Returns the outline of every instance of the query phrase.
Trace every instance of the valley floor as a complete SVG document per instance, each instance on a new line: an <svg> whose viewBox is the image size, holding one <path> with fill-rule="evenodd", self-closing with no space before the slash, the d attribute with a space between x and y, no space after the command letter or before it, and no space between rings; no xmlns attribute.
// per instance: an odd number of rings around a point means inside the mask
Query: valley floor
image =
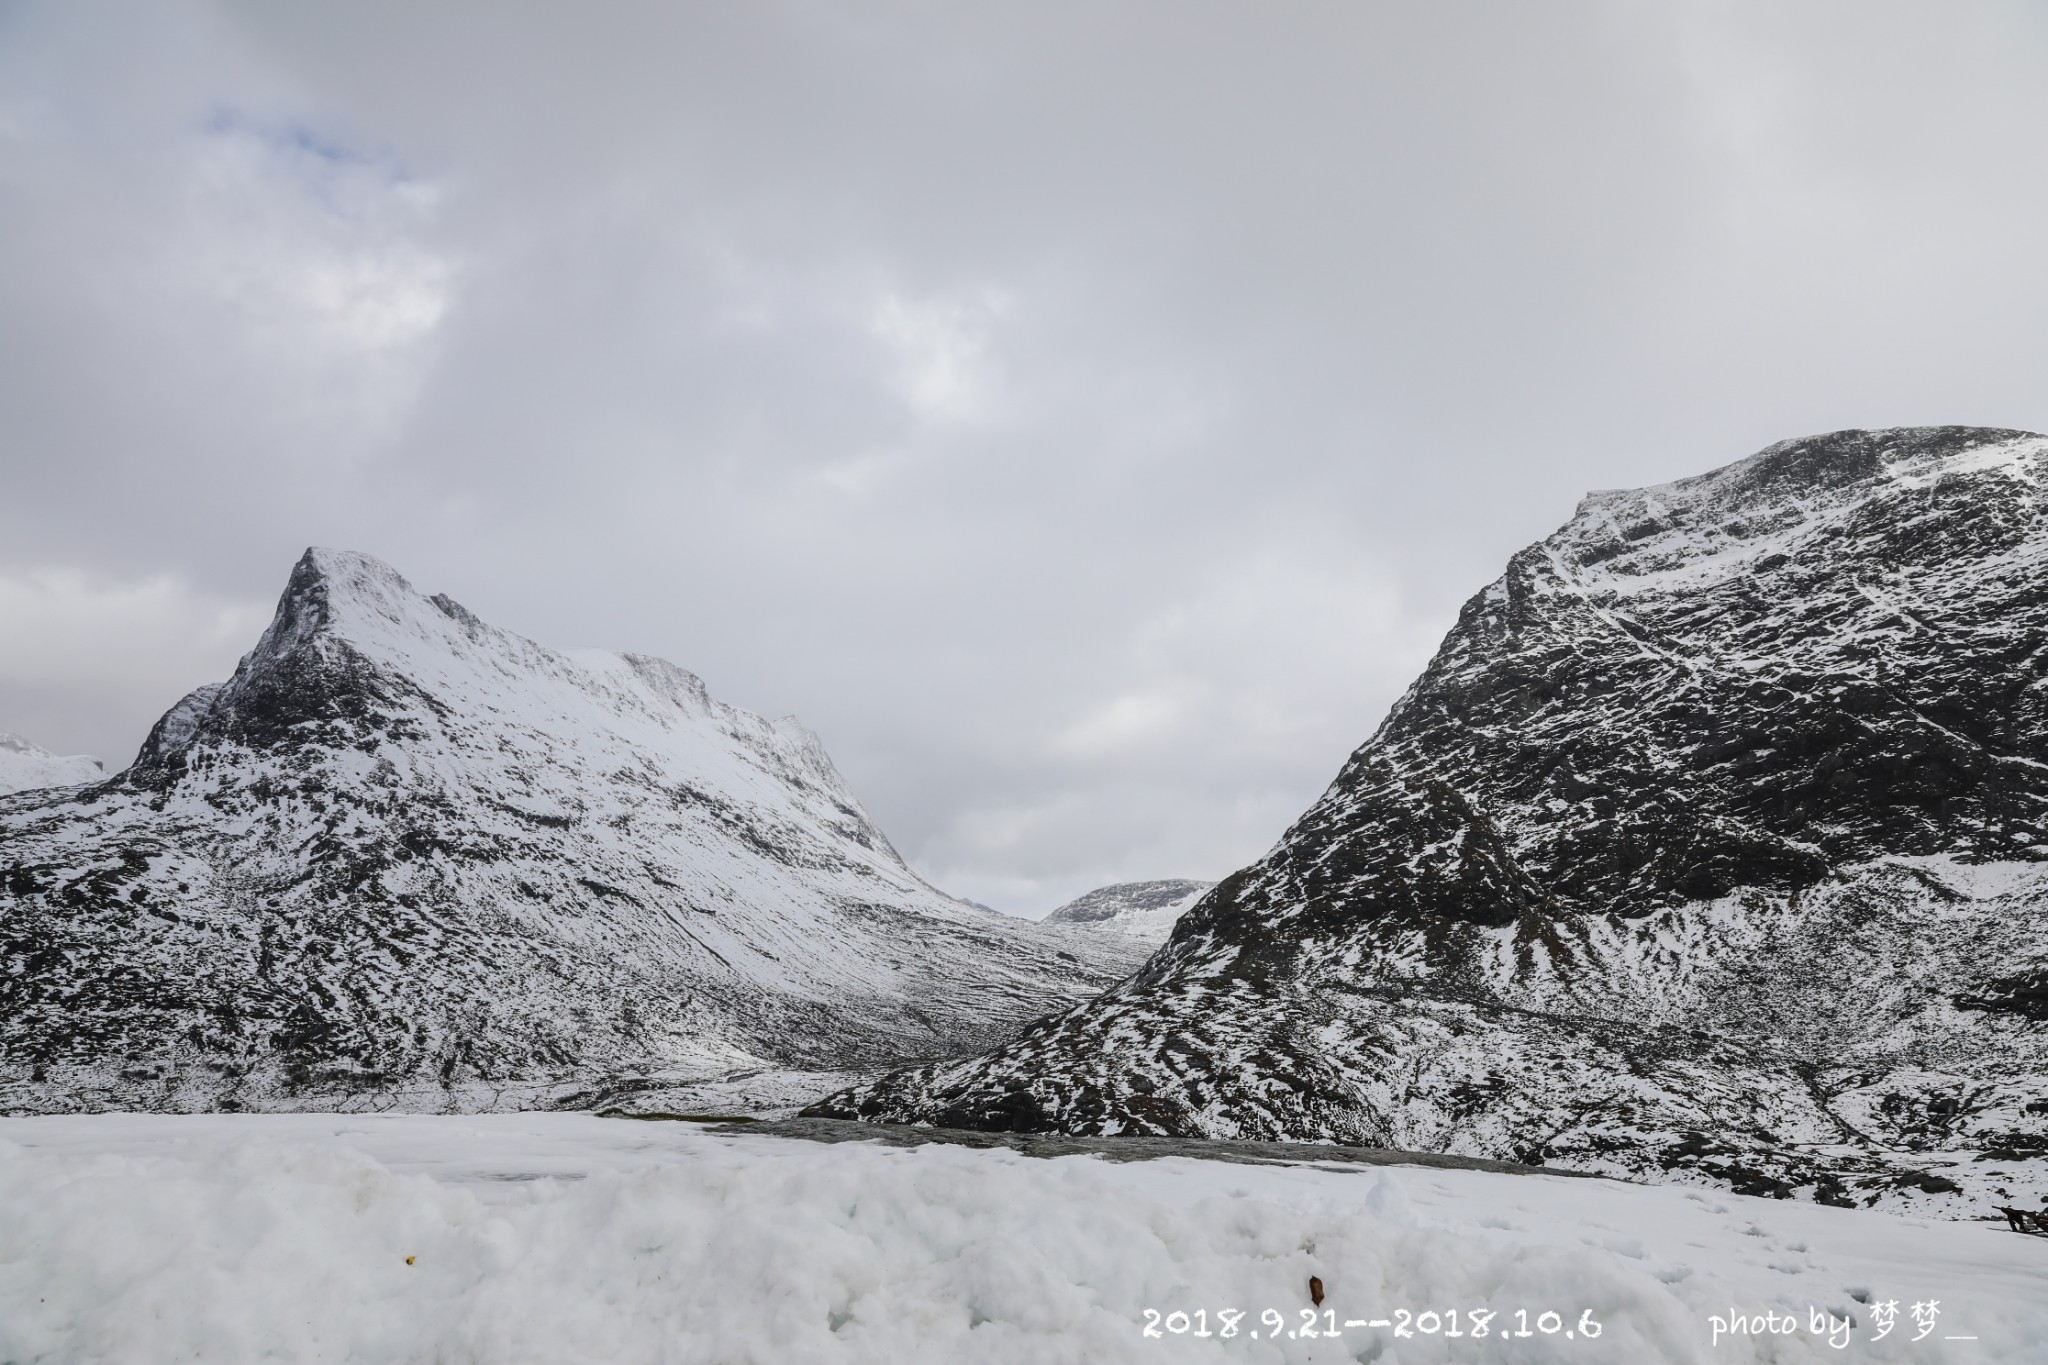
<svg viewBox="0 0 2048 1365"><path fill-rule="evenodd" d="M167 1361L828 1362L1055 1365L1059 1362L1689 1362L1845 1360L2018 1362L2048 1360L2048 1240L1965 1224L1594 1179L1410 1166L1249 1165L1179 1156L1129 1162L941 1145L906 1148L562 1113L456 1117L337 1115L71 1116L0 1119L0 1363ZM1327 1288L1317 1336L1305 1335L1311 1275ZM1897 1303L1896 1325L1875 1340L1885 1302Z"/></svg>

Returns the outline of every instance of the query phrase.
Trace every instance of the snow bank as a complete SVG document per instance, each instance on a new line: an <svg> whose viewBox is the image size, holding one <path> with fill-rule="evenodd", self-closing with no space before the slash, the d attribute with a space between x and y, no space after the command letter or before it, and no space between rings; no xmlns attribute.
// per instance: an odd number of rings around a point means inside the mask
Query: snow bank
<svg viewBox="0 0 2048 1365"><path fill-rule="evenodd" d="M565 1114L451 1118L298 1116L41 1118L0 1121L0 1363L303 1360L497 1362L870 1362L997 1365L1077 1361L1689 1362L1872 1359L1970 1362L2048 1359L2048 1244L1972 1226L1920 1225L1875 1214L1595 1181L1406 1168L1358 1173L1178 1160L1119 1165L1092 1158L1034 1160L1003 1151L827 1145ZM1497 1311L1488 1338L1395 1337L1390 1326L1274 1340L1259 1318L1270 1307L1299 1330L1313 1274L1337 1323L1453 1309ZM1845 1353L1808 1334L1711 1340L1709 1315L1813 1304L1858 1317L1858 1341ZM1944 1300L1939 1331L1915 1344L1910 1320L1872 1346L1868 1309L1852 1297ZM1245 1310L1235 1338L1143 1334L1174 1312ZM1601 1336L1505 1338L1517 1308L1600 1322Z"/></svg>

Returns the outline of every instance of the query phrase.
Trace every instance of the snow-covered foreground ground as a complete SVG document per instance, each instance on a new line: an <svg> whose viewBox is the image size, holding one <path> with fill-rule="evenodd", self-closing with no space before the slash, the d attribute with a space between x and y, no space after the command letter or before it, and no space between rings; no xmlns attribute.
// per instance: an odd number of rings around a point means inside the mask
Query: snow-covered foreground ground
<svg viewBox="0 0 2048 1365"><path fill-rule="evenodd" d="M89 1116L0 1120L0 1362L353 1361L1001 1364L1067 1362L1793 1361L1858 1359L1965 1362L2048 1361L2048 1242L1987 1227L1592 1180L1404 1167L1339 1171L1180 1159L1127 1163L936 1146L908 1150L707 1131L694 1125L534 1114L493 1116ZM1714 1320L1770 1315L1791 1333L1715 1335ZM1297 1335L1308 1320L1311 1275L1328 1291L1316 1336ZM1872 1341L1886 1300L1900 1309L1888 1337ZM1912 1306L1940 1303L1923 1339Z"/></svg>

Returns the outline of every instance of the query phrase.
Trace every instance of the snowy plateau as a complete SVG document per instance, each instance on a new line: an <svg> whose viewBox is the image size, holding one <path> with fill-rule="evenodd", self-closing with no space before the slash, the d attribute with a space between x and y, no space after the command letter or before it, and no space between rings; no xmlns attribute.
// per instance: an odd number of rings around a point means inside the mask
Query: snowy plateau
<svg viewBox="0 0 2048 1365"><path fill-rule="evenodd" d="M686 671L645 655L555 651L484 623L446 596L427 597L370 556L313 549L294 568L271 625L226 684L201 688L164 714L127 771L93 783L0 796L0 1112L601 1107L791 1108L875 1066L996 1043L1028 1020L1095 994L1139 964L1146 945L1069 926L1032 924L971 907L930 888L903 863L805 728L720 704Z"/></svg>

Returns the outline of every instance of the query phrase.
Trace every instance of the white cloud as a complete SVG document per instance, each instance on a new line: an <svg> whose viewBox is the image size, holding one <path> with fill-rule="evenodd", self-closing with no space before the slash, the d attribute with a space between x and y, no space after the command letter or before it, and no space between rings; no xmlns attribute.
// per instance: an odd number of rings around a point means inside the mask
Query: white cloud
<svg viewBox="0 0 2048 1365"><path fill-rule="evenodd" d="M216 313L242 364L268 370L274 383L294 387L316 411L332 411L340 397L365 431L388 437L409 406L428 370L421 347L433 337L450 304L457 274L452 260L427 243L439 195L379 158L350 156L330 147L308 150L306 135L263 128L240 118L216 121L187 145L176 230L152 242L135 271L185 294L188 310Z"/></svg>
<svg viewBox="0 0 2048 1365"><path fill-rule="evenodd" d="M1184 697L1162 690L1124 694L1091 709L1081 720L1053 737L1050 748L1058 755L1083 762L1122 757L1144 749L1161 747L1183 737L1180 729L1190 707Z"/></svg>
<svg viewBox="0 0 2048 1365"><path fill-rule="evenodd" d="M899 395L914 414L927 421L968 421L988 418L996 398L996 374L992 352L993 334L1013 306L1013 297L999 290L987 288L960 295L916 300L887 293L874 308L870 331L892 352L894 380Z"/></svg>
<svg viewBox="0 0 2048 1365"><path fill-rule="evenodd" d="M303 299L342 341L368 351L385 350L418 341L433 331L446 308L449 271L445 263L416 252L362 253L309 262L304 271Z"/></svg>

